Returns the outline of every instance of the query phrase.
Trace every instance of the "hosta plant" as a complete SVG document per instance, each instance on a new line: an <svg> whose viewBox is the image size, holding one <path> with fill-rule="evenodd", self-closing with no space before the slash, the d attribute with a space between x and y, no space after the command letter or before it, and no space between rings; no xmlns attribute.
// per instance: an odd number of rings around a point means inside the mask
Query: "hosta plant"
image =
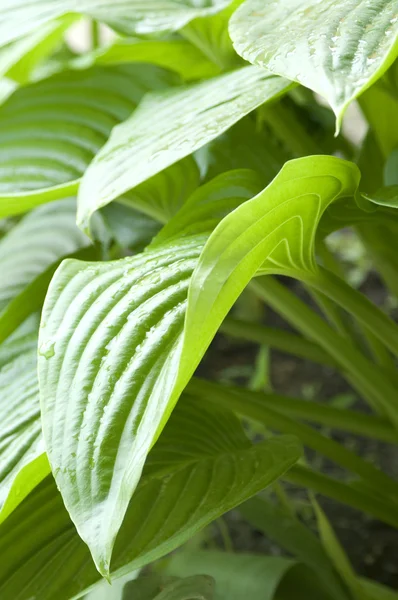
<svg viewBox="0 0 398 600"><path fill-rule="evenodd" d="M0 267L0 597L5 600L67 600L80 597L134 600L226 600L261 599L392 600L398 596L390 589L356 575L317 498L324 495L398 528L397 480L330 434L331 429L398 446L398 326L390 314L357 289L331 243L339 231L353 231L383 282L391 307L398 296L398 117L398 0L214 0L210 2L67 0L3 0L0 7ZM255 380L263 378L265 349L274 348L335 370L367 407L366 411L285 396L264 385L228 385L196 371L219 330L228 339L243 339L260 345ZM195 534L236 506L253 526L278 543L292 558L206 551ZM319 536L298 520L289 484L307 489ZM80 19L91 26L91 50L79 55L70 48L70 31ZM364 139L345 135L346 110L353 102L369 129ZM336 479L319 470L304 449L335 463L345 474ZM291 327L291 331L264 326L262 306L274 309ZM312 298L311 304L294 293L293 280ZM106 25L110 42L100 43Z"/></svg>

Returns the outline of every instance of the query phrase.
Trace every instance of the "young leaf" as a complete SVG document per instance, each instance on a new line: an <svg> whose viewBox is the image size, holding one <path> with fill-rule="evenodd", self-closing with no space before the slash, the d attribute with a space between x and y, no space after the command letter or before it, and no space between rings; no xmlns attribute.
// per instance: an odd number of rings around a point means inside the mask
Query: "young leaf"
<svg viewBox="0 0 398 600"><path fill-rule="evenodd" d="M171 74L155 66L137 64L95 68L85 71L69 71L17 90L0 108L0 132L1 154L0 185L0 217L23 212L39 204L72 195L76 192L80 178L93 157L106 140L113 126L127 118L147 91L161 89L175 81Z"/></svg>
<svg viewBox="0 0 398 600"><path fill-rule="evenodd" d="M275 0L266 4L261 0L248 0L235 12L230 21L230 34L237 52L251 63L261 65L273 72L303 84L326 98L336 114L338 131L344 113L349 103L381 76L394 61L398 53L398 14L395 0L294 0L290 2Z"/></svg>
<svg viewBox="0 0 398 600"><path fill-rule="evenodd" d="M37 0L33 3L29 0L3 0L0 9L0 46L37 30L49 21L70 13L78 13L103 22L115 29L126 34L138 33L143 34L159 31L175 30L182 27L191 20L199 16L216 13L228 4L228 0L212 0L205 2L192 3L187 0L164 0L161 4L156 0L148 0L144 4L138 0L119 0L110 8L109 4L101 0Z"/></svg>
<svg viewBox="0 0 398 600"><path fill-rule="evenodd" d="M276 98L287 91L290 85L286 80L268 74L256 67L245 67L236 71L193 85L147 96L132 117L114 129L109 140L97 155L83 177L78 198L78 223L86 231L89 227L90 217L95 211L199 148L218 136L247 114L263 103Z"/></svg>
<svg viewBox="0 0 398 600"><path fill-rule="evenodd" d="M204 401L198 403L183 397L167 426L151 452L135 495L130 503L123 525L116 541L112 565L114 574L120 576L160 558L182 544L204 526L271 483L294 463L300 455L300 446L290 437L272 438L256 446L250 445L237 418L230 411L215 410ZM52 480L49 478L27 498L0 528L0 596L6 598L25 598L25 592L42 600L67 600L83 592L101 578L92 563L87 547L78 536Z"/></svg>
<svg viewBox="0 0 398 600"><path fill-rule="evenodd" d="M0 366L0 385L2 392L0 398L0 408L2 417L0 425L0 521L1 523L30 492L49 472L49 465L44 452L41 433L39 405L39 395L36 358L37 333L19 337L18 352L17 356L12 356L12 350L15 340L11 340L0 347L5 356ZM7 360L6 355L11 352L11 358Z"/></svg>
<svg viewBox="0 0 398 600"><path fill-rule="evenodd" d="M67 199L62 201L38 208L25 217L0 240L0 260L2 271L2 275L0 283L0 309L2 309L42 272L58 259L90 244L90 240L78 229L75 222L76 208L76 199Z"/></svg>
<svg viewBox="0 0 398 600"><path fill-rule="evenodd" d="M44 434L52 468L68 509L82 536L89 544L100 570L107 573L113 543L131 496L136 488L147 453L160 432L226 314L250 279L263 264L263 270L296 275L315 268L313 252L315 230L323 209L341 195L353 194L357 185L358 173L355 165L330 157L313 157L289 162L268 188L223 219L201 252L207 237L201 219L196 219L199 235L192 228L188 237L180 236L153 247L139 256L108 263L95 264L64 261L51 283L43 311L39 350L39 370ZM244 194L234 186L221 189L225 199L243 200ZM247 186L247 198L252 196L252 186ZM212 188L208 183L203 194L207 195Z"/></svg>
<svg viewBox="0 0 398 600"><path fill-rule="evenodd" d="M153 577L148 581L149 578L143 578L127 583L124 589L123 596L123 600L213 600L215 583L213 579L205 575L193 575L195 576L184 578L168 578L164 581Z"/></svg>

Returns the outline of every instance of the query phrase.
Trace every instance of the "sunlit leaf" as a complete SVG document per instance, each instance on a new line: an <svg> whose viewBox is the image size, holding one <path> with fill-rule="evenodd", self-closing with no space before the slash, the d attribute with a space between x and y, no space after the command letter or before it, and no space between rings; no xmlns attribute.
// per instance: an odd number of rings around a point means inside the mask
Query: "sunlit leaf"
<svg viewBox="0 0 398 600"><path fill-rule="evenodd" d="M178 29L197 16L215 13L228 4L228 0L217 0L194 2L187 0L164 0L160 3L156 0L149 0L143 4L138 0L119 0L110 6L108 2L103 0L36 0L32 2L28 0L3 0L0 9L0 46L36 30L44 25L49 21L70 13L78 13L103 22L115 29L126 34L138 33L142 34L152 32Z"/></svg>
<svg viewBox="0 0 398 600"><path fill-rule="evenodd" d="M83 229L88 230L90 217L95 211L179 160L187 156L225 131L235 123L258 106L286 92L290 84L285 80L268 74L256 67L246 67L236 71L190 86L147 96L132 117L114 129L108 142L97 155L84 175L79 192L78 209L78 222Z"/></svg>
<svg viewBox="0 0 398 600"><path fill-rule="evenodd" d="M307 86L327 99L337 116L337 129L349 103L382 75L397 57L398 16L396 0L295 0L288 2L284 0L275 0L265 3L261 0L248 0L235 12L230 21L230 32L236 51L251 63L258 64L276 73Z"/></svg>

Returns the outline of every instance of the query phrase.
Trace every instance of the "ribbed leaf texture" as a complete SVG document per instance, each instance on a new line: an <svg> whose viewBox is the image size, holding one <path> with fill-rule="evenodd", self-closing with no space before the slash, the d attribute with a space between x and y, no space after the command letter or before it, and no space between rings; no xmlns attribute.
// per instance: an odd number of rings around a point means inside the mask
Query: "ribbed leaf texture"
<svg viewBox="0 0 398 600"><path fill-rule="evenodd" d="M128 117L146 92L166 87L175 80L171 74L155 66L137 64L93 68L86 71L69 71L17 90L0 108L0 137L1 151L0 188L0 216L20 213L44 202L66 197L77 191L79 179L96 153L107 139L113 127Z"/></svg>
<svg viewBox="0 0 398 600"><path fill-rule="evenodd" d="M395 59L398 53L397 39L398 35L398 10L396 0L288 0L274 0L265 3L261 0L248 0L235 12L230 21L230 32L236 51L249 62L263 66L271 71L307 86L326 98L336 114L338 127L348 104L385 72Z"/></svg>

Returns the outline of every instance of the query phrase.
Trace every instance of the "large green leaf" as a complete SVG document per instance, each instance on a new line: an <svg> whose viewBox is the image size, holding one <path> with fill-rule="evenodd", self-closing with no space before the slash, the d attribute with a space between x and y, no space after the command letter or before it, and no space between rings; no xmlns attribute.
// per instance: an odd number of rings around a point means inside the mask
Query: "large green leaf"
<svg viewBox="0 0 398 600"><path fill-rule="evenodd" d="M261 0L248 0L235 12L230 21L230 34L237 52L248 61L265 67L273 72L303 84L326 98L336 114L338 128L347 105L384 73L397 56L398 17L396 0L291 0L275 0L265 3Z"/></svg>
<svg viewBox="0 0 398 600"><path fill-rule="evenodd" d="M29 493L49 472L49 465L45 455L42 441L40 420L38 383L36 370L37 334L33 333L12 339L0 347L4 357L1 362L0 373L0 409L2 417L0 425L0 522L2 522ZM13 348L17 343L17 355L13 354Z"/></svg>
<svg viewBox="0 0 398 600"><path fill-rule="evenodd" d="M0 259L2 276L0 283L0 309L2 309L30 283L37 276L58 259L77 250L77 249L88 245L90 241L77 227L75 222L76 208L76 199L67 199L45 206L39 207L26 216L0 240Z"/></svg>
<svg viewBox="0 0 398 600"><path fill-rule="evenodd" d="M144 4L139 0L118 0L112 4L111 11L109 2L102 0L32 0L3 0L0 9L0 46L37 30L49 21L70 13L77 13L88 16L105 23L119 31L127 34L136 33L148 33L158 31L173 30L181 28L192 19L198 16L215 13L228 4L228 0L217 0L193 2L189 0L148 0Z"/></svg>
<svg viewBox="0 0 398 600"><path fill-rule="evenodd" d="M57 272L50 286L43 312L39 351L39 370L42 400L43 428L52 468L66 504L83 538L88 541L102 570L107 568L112 545L130 498L138 482L147 453L163 426L196 365L185 371L176 389L188 287L191 275L209 231L197 217L196 226L188 236L169 239L140 255L109 263L84 263L77 261L65 261ZM195 194L198 203L216 199L216 209L225 208L225 200L233 199L232 207L254 195L259 190L256 176L230 180L227 174L222 182L210 182ZM210 204L211 214L215 208Z"/></svg>
<svg viewBox="0 0 398 600"><path fill-rule="evenodd" d="M241 118L261 104L286 92L290 84L285 80L268 74L256 67L247 67L197 84L174 90L170 90L147 96L132 117L114 129L108 142L97 155L83 177L78 200L78 223L87 231L91 215L98 209L196 150L225 131Z"/></svg>
<svg viewBox="0 0 398 600"><path fill-rule="evenodd" d="M298 276L307 270L315 270L314 241L316 226L327 205L342 195L352 194L357 186L358 172L355 165L330 157L312 157L288 163L268 188L236 209L221 221L202 250L208 236L202 222L211 228L224 216L228 199L233 207L258 192L258 182L249 178L245 185L225 175L225 186L216 178L195 195L197 206L190 206L196 225L187 231L183 208L166 227L170 230L174 224L185 225L162 240L162 233L150 249L138 256L108 263L94 264L66 260L55 275L50 286L43 312L39 351L39 370L44 434L52 468L66 505L83 538L87 541L102 573L107 571L114 540L131 496L136 488L147 453L164 426L172 410L225 316L245 286L259 269Z"/></svg>
<svg viewBox="0 0 398 600"><path fill-rule="evenodd" d="M0 132L1 154L0 183L0 217L23 212L39 204L72 195L77 191L79 179L95 154L108 138L110 132L115 125L128 117L146 92L150 90L161 89L176 80L171 74L155 66L135 64L109 67L97 67L84 71L69 71L17 90L0 108Z"/></svg>
<svg viewBox="0 0 398 600"><path fill-rule="evenodd" d="M136 493L130 504L115 546L112 571L119 576L150 563L181 545L202 527L265 487L292 465L300 455L300 448L294 439L286 437L270 439L256 446L251 446L244 434L239 422L232 413L213 409L203 401L197 403L187 398L183 398L149 457ZM5 600L26 600L35 597L45 600L68 600L97 582L101 578L92 563L87 547L78 536L53 481L49 478L27 498L0 528L0 597Z"/></svg>

